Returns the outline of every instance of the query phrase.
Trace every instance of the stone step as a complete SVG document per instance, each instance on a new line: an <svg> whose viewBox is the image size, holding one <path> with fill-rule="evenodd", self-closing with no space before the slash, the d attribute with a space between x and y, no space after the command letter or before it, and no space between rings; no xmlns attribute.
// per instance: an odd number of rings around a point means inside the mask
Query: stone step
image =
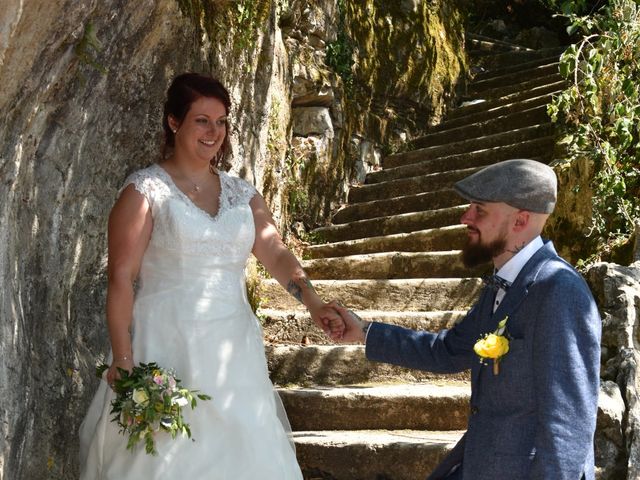
<svg viewBox="0 0 640 480"><path fill-rule="evenodd" d="M494 147L462 154L452 155L392 168L385 169L369 173L365 179L366 185L380 183L402 178L409 178L452 169L463 169L477 167L482 167L505 160L522 157L541 159L546 163L551 160L554 147L554 136L547 136L508 145Z"/></svg>
<svg viewBox="0 0 640 480"><path fill-rule="evenodd" d="M462 116L456 117L429 128L429 132L437 132L463 126L471 126L479 122L483 122L507 115L531 109L535 107L548 105L552 100L554 95L560 93L562 89L555 89L557 90L541 95L502 105Z"/></svg>
<svg viewBox="0 0 640 480"><path fill-rule="evenodd" d="M468 203L463 198L457 195L453 189L444 189L439 191L429 192L410 195L354 204L348 204L336 212L332 219L334 224L346 223L369 218L385 217L404 213L451 207Z"/></svg>
<svg viewBox="0 0 640 480"><path fill-rule="evenodd" d="M370 183L358 186L351 187L348 196L348 202L352 205L358 203L385 199L451 188L454 183L476 172L480 168L476 167L470 167L456 170L450 169L446 171L433 172L417 176L398 178L376 183Z"/></svg>
<svg viewBox="0 0 640 480"><path fill-rule="evenodd" d="M403 279L412 278L442 278L461 277L470 273L480 275L485 272L486 268L470 269L464 266L461 260L460 251L453 250L434 252L400 252L396 251L307 260L300 262L310 279Z"/></svg>
<svg viewBox="0 0 640 480"><path fill-rule="evenodd" d="M465 432L459 431L438 432L409 430L393 431L367 431L322 431L294 432L293 436L298 460L306 480L423 480L427 477L459 440Z"/></svg>
<svg viewBox="0 0 640 480"><path fill-rule="evenodd" d="M514 52L527 51L533 51L534 49L520 45L473 33L469 32L465 34L466 48L472 50L478 50L494 52L498 51L503 52L510 51Z"/></svg>
<svg viewBox="0 0 640 480"><path fill-rule="evenodd" d="M423 145L418 139L409 142L410 151L387 156L383 158L382 165L384 169L435 159L439 157L472 152L493 147L511 145L525 141L553 135L555 126L550 122L514 129L510 131L461 141L444 145L432 146Z"/></svg>
<svg viewBox="0 0 640 480"><path fill-rule="evenodd" d="M510 86L514 84L519 84L526 81L559 73L559 62L557 58L548 64L525 68L484 79L475 79L469 84L467 94L470 95L480 95L484 92L491 89Z"/></svg>
<svg viewBox="0 0 640 480"><path fill-rule="evenodd" d="M414 252L442 251L448 249L461 249L465 243L467 227L463 225L454 225L446 227L384 236L372 237L354 240L325 244L311 245L305 249L306 254L313 259L393 251Z"/></svg>
<svg viewBox="0 0 640 480"><path fill-rule="evenodd" d="M430 382L438 384L446 384L454 382L468 382L470 377L468 371L452 374L439 374L431 372L405 368L383 363L370 361L366 359L364 346L360 345L266 345L265 350L271 381L277 386L314 386L318 385L329 386L381 383L421 383Z"/></svg>
<svg viewBox="0 0 640 480"><path fill-rule="evenodd" d="M533 107L529 109L497 116L493 118L472 124L453 127L425 135L414 139L413 143L422 147L427 147L446 144L510 131L514 129L545 123L550 121L547 112L546 104Z"/></svg>
<svg viewBox="0 0 640 480"><path fill-rule="evenodd" d="M293 431L326 430L360 430L375 429L400 430L404 429L449 431L465 429L468 421L470 390L470 385L457 383L447 385L413 384L369 385L337 387L293 387L276 389L284 406Z"/></svg>
<svg viewBox="0 0 640 480"><path fill-rule="evenodd" d="M538 77L523 81L519 83L487 89L481 92L476 92L470 91L468 95L463 95L462 98L466 100L472 100L483 99L488 100L502 97L506 95L537 87L551 84L563 80L560 73L554 73L546 76Z"/></svg>
<svg viewBox="0 0 640 480"><path fill-rule="evenodd" d="M534 60L540 59L552 56L560 56L560 54L566 50L566 47L552 47L531 51L509 52L490 54L492 55L485 55L476 63L487 70L496 70L508 67L508 66L525 64Z"/></svg>
<svg viewBox="0 0 640 480"><path fill-rule="evenodd" d="M478 296L482 285L481 278L413 278L405 279L377 280L373 279L345 280L316 280L312 282L319 295L326 300L338 300L355 310L426 311L453 310L467 310ZM273 279L268 279L261 282L259 290L262 308L285 310L295 310L300 304L290 294Z"/></svg>
<svg viewBox="0 0 640 480"><path fill-rule="evenodd" d="M553 63L559 61L560 54L555 54L520 63L512 64L500 68L496 68L489 70L485 70L478 73L473 77L473 82L478 81L486 80L491 78L498 77L508 74L541 66Z"/></svg>
<svg viewBox="0 0 640 480"><path fill-rule="evenodd" d="M334 242L350 240L372 236L380 236L403 233L452 225L458 222L468 205L461 205L453 207L394 215L376 218L355 221L343 224L337 224L319 228L313 231L316 237L325 242Z"/></svg>
<svg viewBox="0 0 640 480"><path fill-rule="evenodd" d="M501 53L515 53L518 51L510 51L506 49L501 49L497 48L492 50L480 48L473 48L467 50L467 56L477 61L478 58L484 57L491 56Z"/></svg>
<svg viewBox="0 0 640 480"><path fill-rule="evenodd" d="M563 90L566 86L566 82L564 79L552 83L539 86L523 91L507 94L494 99L477 99L473 101L464 102L456 108L447 113L447 121L470 115L488 111L495 108L536 97L553 93Z"/></svg>
<svg viewBox="0 0 640 480"><path fill-rule="evenodd" d="M264 333L265 342L296 345L333 345L332 341L315 325L306 309L301 304L296 310L259 309L258 313ZM376 321L398 325L417 330L438 331L452 326L463 318L466 313L465 311L446 311L424 312L360 310L356 313L362 318L368 321ZM348 299L345 299L348 307Z"/></svg>

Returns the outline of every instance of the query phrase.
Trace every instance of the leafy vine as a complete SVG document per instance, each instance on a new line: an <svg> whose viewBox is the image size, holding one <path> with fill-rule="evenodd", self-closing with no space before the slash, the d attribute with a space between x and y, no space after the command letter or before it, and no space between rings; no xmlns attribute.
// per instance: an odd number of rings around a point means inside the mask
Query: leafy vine
<svg viewBox="0 0 640 480"><path fill-rule="evenodd" d="M548 108L549 116L560 125L562 133L560 144L565 146L568 160L586 158L593 162L595 172L593 182L593 217L591 233L612 241L630 237L640 216L640 92L637 86L640 80L640 6L634 0L612 0L594 14L583 16L569 13L569 33L583 33L583 38L564 52L560 60L560 72L569 82L568 88L555 98Z"/></svg>

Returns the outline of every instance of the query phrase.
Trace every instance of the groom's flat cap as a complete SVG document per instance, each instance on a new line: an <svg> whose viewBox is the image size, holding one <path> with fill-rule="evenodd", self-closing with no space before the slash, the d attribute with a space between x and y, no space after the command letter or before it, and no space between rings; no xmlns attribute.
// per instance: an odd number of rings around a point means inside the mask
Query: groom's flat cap
<svg viewBox="0 0 640 480"><path fill-rule="evenodd" d="M557 197L557 178L552 168L540 162L526 159L513 159L491 165L455 183L454 188L458 194L469 201L490 202L503 202L515 208L528 211L548 214L553 211Z"/></svg>

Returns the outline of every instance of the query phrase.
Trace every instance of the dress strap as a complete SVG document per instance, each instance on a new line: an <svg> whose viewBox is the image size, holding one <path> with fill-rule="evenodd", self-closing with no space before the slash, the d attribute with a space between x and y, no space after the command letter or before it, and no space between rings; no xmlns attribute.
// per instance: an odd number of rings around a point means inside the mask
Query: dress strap
<svg viewBox="0 0 640 480"><path fill-rule="evenodd" d="M232 176L223 171L219 171L221 186L220 211L224 210L248 204L251 200L258 192L255 187L245 180L238 177Z"/></svg>

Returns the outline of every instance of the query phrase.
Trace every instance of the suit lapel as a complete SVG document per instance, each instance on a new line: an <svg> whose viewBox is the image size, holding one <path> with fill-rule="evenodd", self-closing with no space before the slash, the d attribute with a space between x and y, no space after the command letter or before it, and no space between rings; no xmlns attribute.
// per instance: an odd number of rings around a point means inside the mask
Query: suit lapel
<svg viewBox="0 0 640 480"><path fill-rule="evenodd" d="M490 315L491 320L486 326L490 332L494 331L501 320L515 312L526 297L531 286L535 281L540 270L547 261L557 255L552 243L548 241L533 255L521 270L513 284L509 289L503 300L494 313Z"/></svg>

